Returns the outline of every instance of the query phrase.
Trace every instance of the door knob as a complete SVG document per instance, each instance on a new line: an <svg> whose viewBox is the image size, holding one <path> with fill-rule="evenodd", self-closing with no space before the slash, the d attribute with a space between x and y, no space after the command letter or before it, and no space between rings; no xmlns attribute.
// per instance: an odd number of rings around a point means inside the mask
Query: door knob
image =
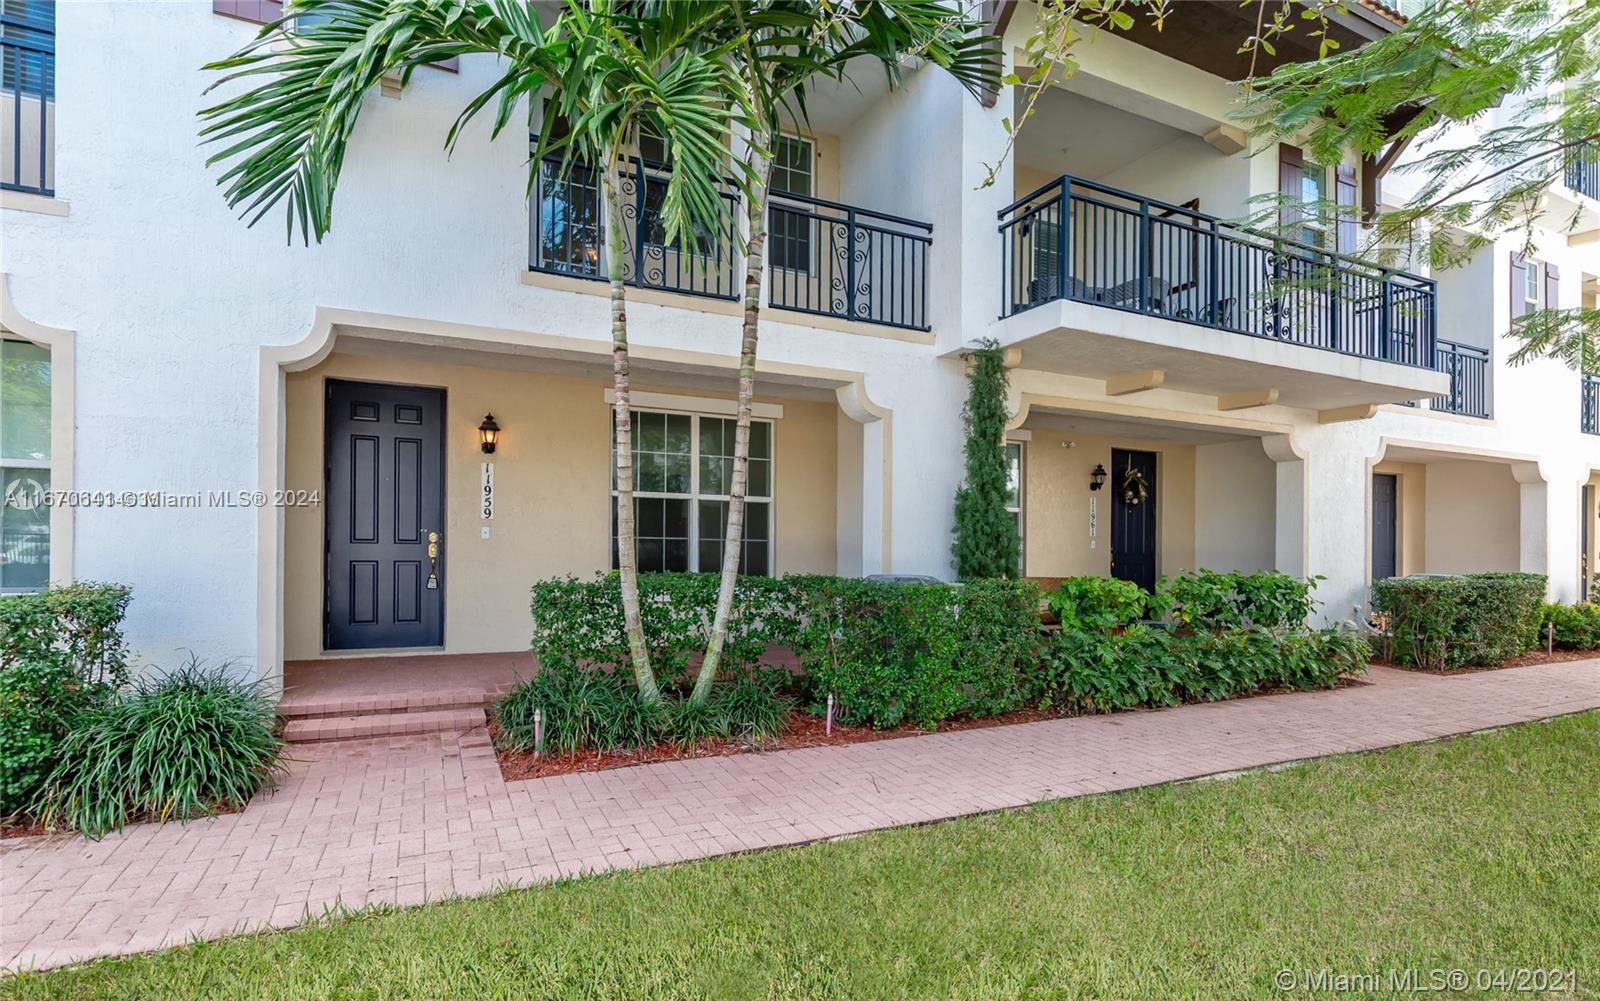
<svg viewBox="0 0 1600 1001"><path fill-rule="evenodd" d="M426 583L426 589L438 589L437 568L437 559L439 551L439 542L441 537L438 532L429 530L426 534L427 542L427 554L429 562L429 572Z"/></svg>

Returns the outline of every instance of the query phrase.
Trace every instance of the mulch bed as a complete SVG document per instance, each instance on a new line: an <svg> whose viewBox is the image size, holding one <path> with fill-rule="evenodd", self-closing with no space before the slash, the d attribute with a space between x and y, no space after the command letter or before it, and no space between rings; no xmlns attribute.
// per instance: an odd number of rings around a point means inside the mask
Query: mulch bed
<svg viewBox="0 0 1600 1001"><path fill-rule="evenodd" d="M849 726L835 722L831 734L825 733L825 719L796 710L791 713L784 731L774 738L762 740L728 739L707 740L685 745L665 743L637 749L600 752L584 750L570 755L554 753L535 758L531 752L503 749L498 725L491 721L490 728L504 780L511 781L540 778L667 761L825 746L838 746L889 739L1061 718L1064 714L1053 710L1023 709L995 717L946 721L937 732L906 725L879 730L864 726Z"/></svg>
<svg viewBox="0 0 1600 1001"><path fill-rule="evenodd" d="M1378 659L1371 661L1375 665L1437 676L1451 676L1504 669L1585 660L1600 659L1600 650L1564 650L1558 649L1548 653L1543 649L1538 649L1496 665L1472 665L1451 669L1431 670L1419 668L1409 663L1396 662Z"/></svg>
<svg viewBox="0 0 1600 1001"><path fill-rule="evenodd" d="M831 734L826 734L824 719L795 709L782 733L768 740L718 739L684 745L665 743L637 749L601 752L585 750L571 755L552 753L537 758L530 752L502 748L499 726L492 719L489 726L503 778L507 781L519 781L677 760L853 744L1069 718L1073 714L1053 709L1026 708L991 717L946 720L935 732L906 724L878 731L866 726L848 726L835 722ZM1289 693L1296 690L1283 687L1234 697L1242 699ZM1357 678L1341 678L1335 688L1362 687L1371 683Z"/></svg>
<svg viewBox="0 0 1600 1001"><path fill-rule="evenodd" d="M35 821L31 822L0 823L0 841L21 838L35 837L47 833L43 825Z"/></svg>

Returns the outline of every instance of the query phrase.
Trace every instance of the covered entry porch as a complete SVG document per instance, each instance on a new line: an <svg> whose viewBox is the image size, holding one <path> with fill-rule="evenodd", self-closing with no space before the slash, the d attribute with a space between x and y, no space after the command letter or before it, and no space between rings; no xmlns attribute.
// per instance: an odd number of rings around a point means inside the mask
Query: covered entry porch
<svg viewBox="0 0 1600 1001"><path fill-rule="evenodd" d="M615 561L610 352L606 343L391 318L329 316L321 341L274 365L278 403L276 484L288 495L316 499L263 513L264 528L279 544L262 548L265 594L262 675L285 688L286 708L316 702L318 715L343 712L351 695L360 709L380 709L397 697L407 710L439 711L482 704L518 670L531 671L529 589L537 579L604 573ZM881 559L888 471L879 442L888 413L867 401L859 374L773 362L764 367L756 404L744 565L747 573L862 573ZM719 567L731 457L737 358L641 346L632 359L638 539L642 571L695 571ZM419 689L473 696L439 701L413 697ZM491 453L480 428L491 416L499 430ZM406 629L368 629L392 620Z"/></svg>
<svg viewBox="0 0 1600 1001"><path fill-rule="evenodd" d="M1023 574L1049 584L1068 576L1112 576L1152 588L1160 578L1187 570L1303 572L1303 463L1293 449L1287 431L1255 420L1161 411L1107 401L1051 399L1026 395L1008 437L1023 545Z"/></svg>
<svg viewBox="0 0 1600 1001"><path fill-rule="evenodd" d="M1584 495L1582 480L1556 476L1534 459L1510 454L1462 449L1431 443L1386 440L1371 467L1369 568L1371 580L1407 575L1521 571L1549 575L1552 595L1559 600L1574 600L1583 543L1575 534L1585 526L1579 515Z"/></svg>

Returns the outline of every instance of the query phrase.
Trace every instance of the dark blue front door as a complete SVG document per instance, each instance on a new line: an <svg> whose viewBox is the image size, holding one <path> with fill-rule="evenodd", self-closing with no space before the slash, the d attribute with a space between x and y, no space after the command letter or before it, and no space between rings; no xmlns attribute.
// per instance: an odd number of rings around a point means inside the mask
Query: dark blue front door
<svg viewBox="0 0 1600 1001"><path fill-rule="evenodd" d="M1372 489L1372 574L1375 581L1397 576L1397 477L1393 474L1374 474Z"/></svg>
<svg viewBox="0 0 1600 1001"><path fill-rule="evenodd" d="M326 387L325 594L325 650L443 646L444 540L444 390L329 380Z"/></svg>
<svg viewBox="0 0 1600 1001"><path fill-rule="evenodd" d="M1156 453L1143 451L1112 449L1112 471L1108 483L1112 496L1111 573L1114 578L1135 582L1148 591L1153 591L1156 583L1157 511Z"/></svg>

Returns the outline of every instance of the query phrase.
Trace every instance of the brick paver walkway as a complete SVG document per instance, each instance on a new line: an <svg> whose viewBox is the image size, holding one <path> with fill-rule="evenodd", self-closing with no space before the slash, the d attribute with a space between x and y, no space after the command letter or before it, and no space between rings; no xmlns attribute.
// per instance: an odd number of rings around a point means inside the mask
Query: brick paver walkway
<svg viewBox="0 0 1600 1001"><path fill-rule="evenodd" d="M1377 669L1369 686L1109 716L1043 722L853 745L674 762L516 783L502 782L484 729L460 735L397 737L297 748L299 759L283 788L239 814L184 825L140 825L96 843L62 837L0 843L0 963L12 968L50 966L95 956L139 951L247 928L291 925L334 904L411 903L448 896L479 894L583 871L656 864L786 844L1327 754L1368 749L1600 707L1600 660L1442 678Z"/></svg>

